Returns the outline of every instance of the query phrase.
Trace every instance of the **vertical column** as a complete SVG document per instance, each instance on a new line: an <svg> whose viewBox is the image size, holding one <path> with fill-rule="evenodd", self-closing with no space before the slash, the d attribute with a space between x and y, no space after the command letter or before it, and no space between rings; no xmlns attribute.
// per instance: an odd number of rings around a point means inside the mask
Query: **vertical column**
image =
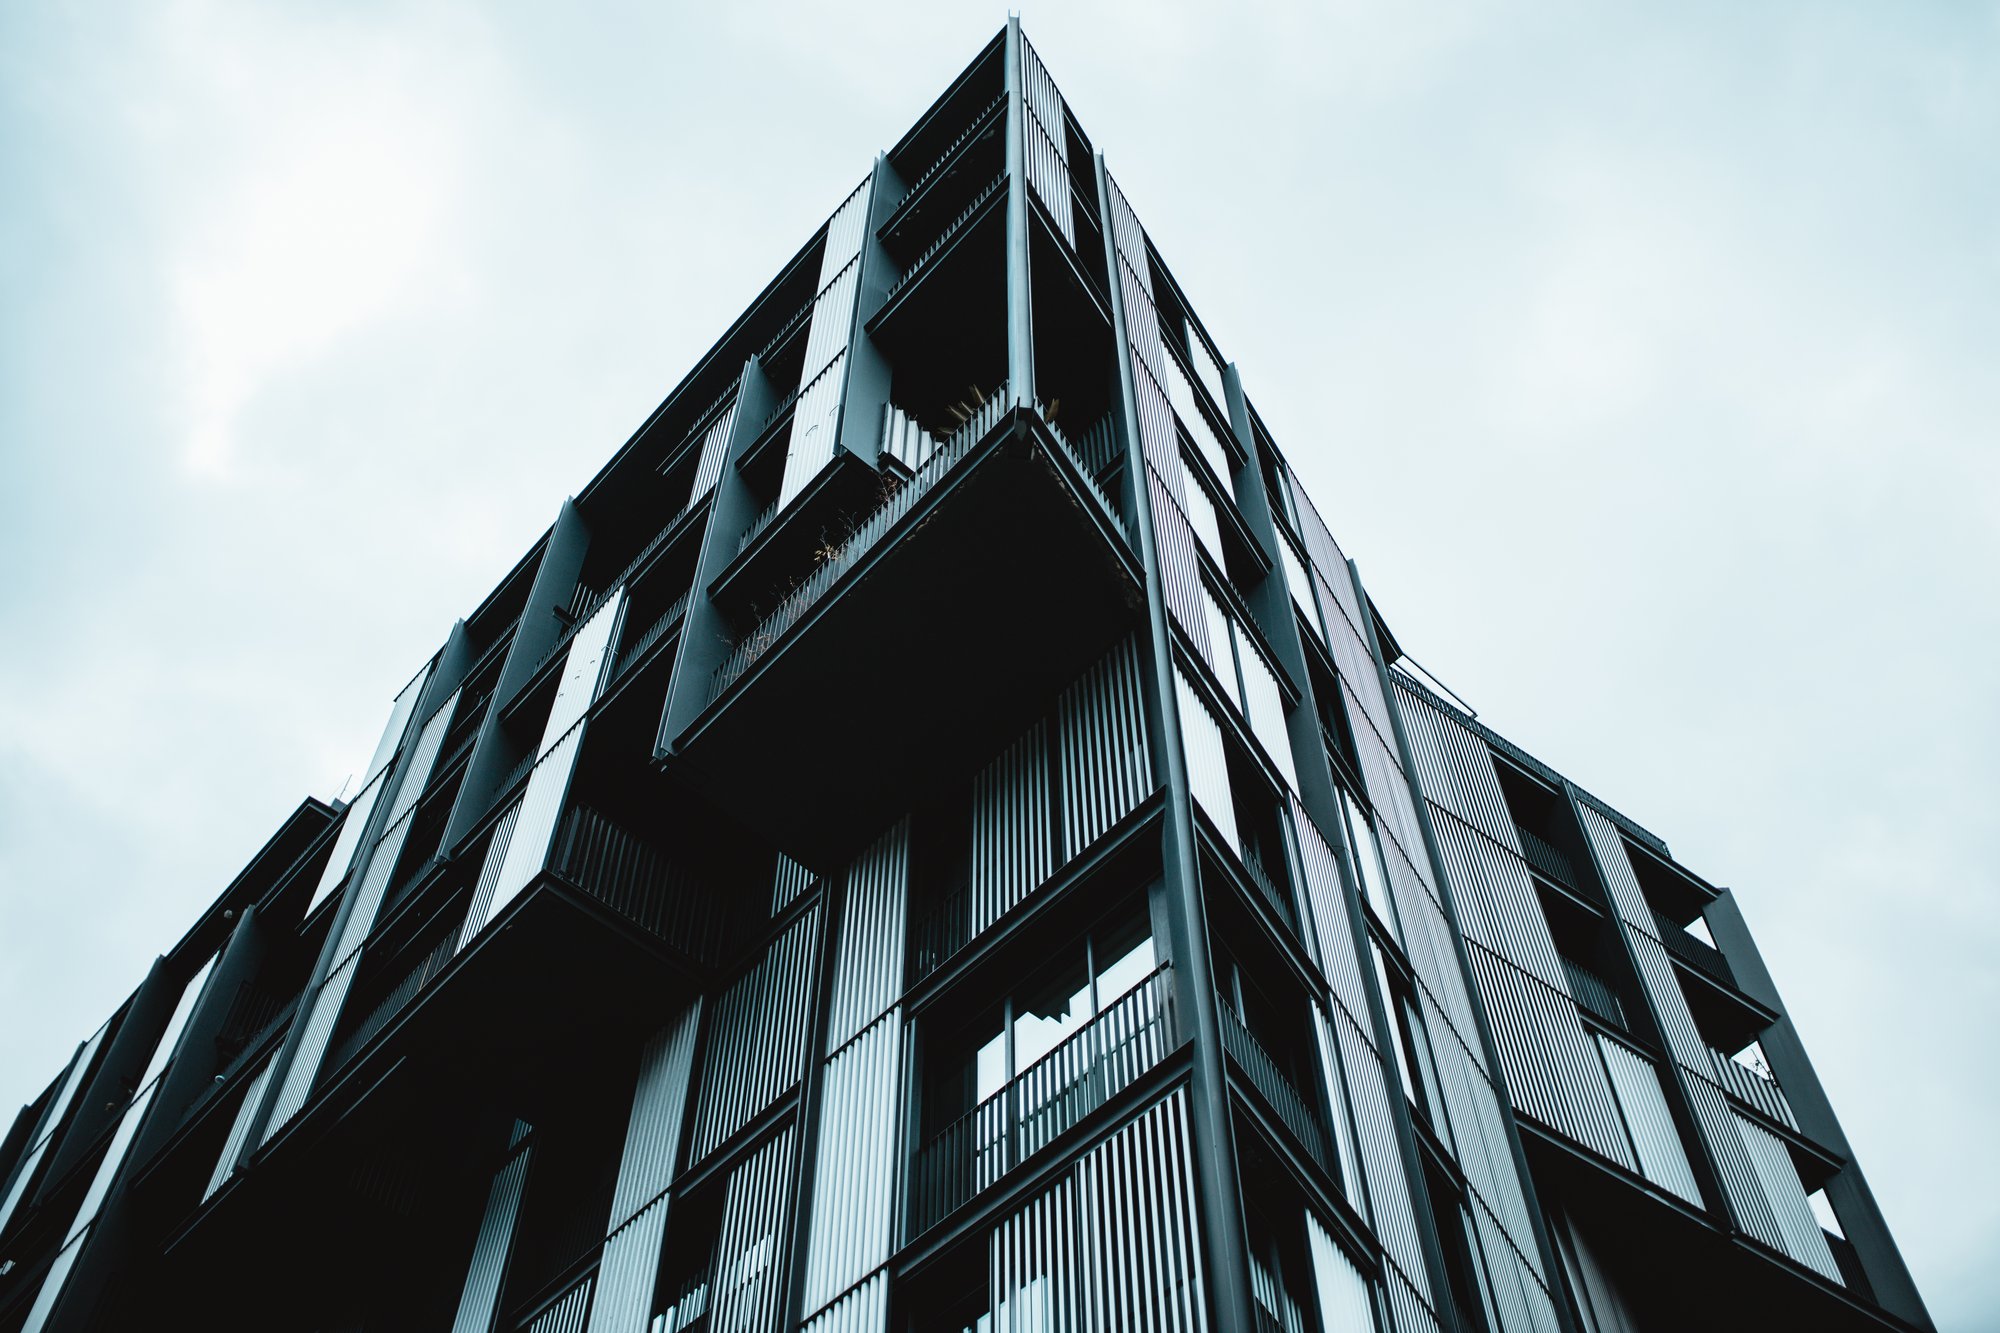
<svg viewBox="0 0 2000 1333"><path fill-rule="evenodd" d="M1245 1234L1210 946L1200 888L1190 783L1176 698L1177 690L1158 546L1144 476L1148 475L1133 379L1132 352L1112 218L1110 186L1101 154L1094 165L1109 273L1128 474L1134 481L1134 512L1146 582L1150 653L1145 689L1152 734L1160 738L1154 753L1158 783L1168 789L1163 836L1163 867L1175 974L1180 978L1182 1012L1190 1016L1194 1039L1192 1118L1204 1250L1217 1326L1224 1328L1254 1328L1243 1239ZM1010 19L1008 45L1010 170L1017 169L1019 100L1019 20ZM1009 187L1019 191L1018 176Z"/></svg>
<svg viewBox="0 0 2000 1333"><path fill-rule="evenodd" d="M1025 163L1025 93L1023 43L1018 15L1010 15L1005 39L1004 70L1007 103L1005 115L1006 207L1006 275L1008 351L1008 399L1012 407L1036 403L1028 241L1029 220Z"/></svg>

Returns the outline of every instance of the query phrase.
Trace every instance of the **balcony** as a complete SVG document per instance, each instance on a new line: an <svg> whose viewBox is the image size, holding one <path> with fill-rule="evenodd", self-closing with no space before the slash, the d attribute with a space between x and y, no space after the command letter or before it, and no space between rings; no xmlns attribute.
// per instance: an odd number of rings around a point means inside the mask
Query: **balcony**
<svg viewBox="0 0 2000 1333"><path fill-rule="evenodd" d="M769 614L747 632L713 677L711 702L678 737L662 737L661 759L677 758L715 798L744 812L753 830L808 866L836 863L920 795L921 775L966 770L1010 741L1054 696L1137 622L1144 604L1142 585L1112 516L1070 447L1031 410L1006 408L1003 390L944 442Z"/></svg>
<svg viewBox="0 0 2000 1333"><path fill-rule="evenodd" d="M1787 1099L1775 1080L1749 1067L1723 1052L1710 1048L1709 1053L1716 1080L1730 1096L1772 1120L1794 1130L1799 1129Z"/></svg>
<svg viewBox="0 0 2000 1333"><path fill-rule="evenodd" d="M1079 1031L972 1110L931 1137L918 1151L913 1162L910 1235L917 1235L938 1223L1116 1096L1181 1044L1173 1007L1173 979L1170 966L1163 964Z"/></svg>
<svg viewBox="0 0 2000 1333"><path fill-rule="evenodd" d="M1223 1046L1234 1065L1243 1074L1259 1099L1272 1111L1298 1145L1324 1170L1333 1171L1321 1118L1225 998L1218 996Z"/></svg>
<svg viewBox="0 0 2000 1333"><path fill-rule="evenodd" d="M1571 995L1581 1009L1615 1028L1624 1030L1625 1022L1620 1001L1615 991L1596 973L1565 956L1560 957Z"/></svg>
<svg viewBox="0 0 2000 1333"><path fill-rule="evenodd" d="M1670 919L1657 913L1655 917L1659 938L1671 954L1731 990L1736 989L1736 982L1726 959L1720 951L1696 937Z"/></svg>

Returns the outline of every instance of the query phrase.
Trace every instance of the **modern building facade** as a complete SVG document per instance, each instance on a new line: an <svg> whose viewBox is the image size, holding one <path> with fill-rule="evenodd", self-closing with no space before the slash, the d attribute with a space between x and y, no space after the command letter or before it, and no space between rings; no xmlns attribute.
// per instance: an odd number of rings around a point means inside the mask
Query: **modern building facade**
<svg viewBox="0 0 2000 1333"><path fill-rule="evenodd" d="M1732 896L1676 861L1662 840L1480 724L1410 663L1017 23L976 58L398 694L359 793L341 806L306 800L17 1119L0 1147L0 1333L144 1328L572 1333L1212 1330L1540 1333L1931 1326Z"/></svg>

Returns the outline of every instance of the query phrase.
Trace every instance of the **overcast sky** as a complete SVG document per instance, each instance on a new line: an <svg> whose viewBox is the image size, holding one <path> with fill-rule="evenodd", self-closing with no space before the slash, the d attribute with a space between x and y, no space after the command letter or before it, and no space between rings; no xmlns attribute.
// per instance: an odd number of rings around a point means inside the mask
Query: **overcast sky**
<svg viewBox="0 0 2000 1333"><path fill-rule="evenodd" d="M1506 734L1662 835L1697 872L1734 887L1923 1290L1944 1328L2000 1328L2000 1163L1995 1154L2000 736L1992 658L2000 634L2000 9L1980 3L1166 5L1069 3L1028 8L1025 28L1407 647ZM703 6L16 4L0 9L0 1120L35 1093L306 793L330 797L367 758L394 692L1005 18L1000 6L711 4Z"/></svg>

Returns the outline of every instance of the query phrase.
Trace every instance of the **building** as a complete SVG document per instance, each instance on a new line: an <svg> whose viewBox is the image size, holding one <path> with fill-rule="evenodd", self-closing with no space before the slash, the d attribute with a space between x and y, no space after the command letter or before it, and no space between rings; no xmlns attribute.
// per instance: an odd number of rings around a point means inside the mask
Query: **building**
<svg viewBox="0 0 2000 1333"><path fill-rule="evenodd" d="M1248 1329L1596 1333L1689 1328L1927 1329L1927 1316L1734 902L1638 825L1473 720L1410 664L1018 26L1010 23L952 85L398 694L361 790L343 807L306 800L20 1116L0 1146L0 1333L57 1329L868 1330Z"/></svg>

